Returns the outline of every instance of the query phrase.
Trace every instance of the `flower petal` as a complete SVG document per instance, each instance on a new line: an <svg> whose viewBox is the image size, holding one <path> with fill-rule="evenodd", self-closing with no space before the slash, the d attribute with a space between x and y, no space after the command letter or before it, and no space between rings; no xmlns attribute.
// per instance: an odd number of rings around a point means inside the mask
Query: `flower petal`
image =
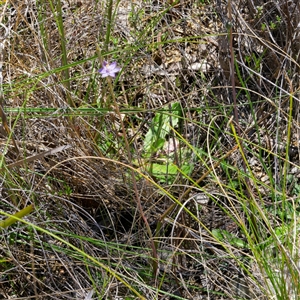
<svg viewBox="0 0 300 300"><path fill-rule="evenodd" d="M109 63L105 61L103 61L102 68L98 71L101 75L104 78L109 76L115 78L116 74L117 73L122 69L118 67L116 62Z"/></svg>

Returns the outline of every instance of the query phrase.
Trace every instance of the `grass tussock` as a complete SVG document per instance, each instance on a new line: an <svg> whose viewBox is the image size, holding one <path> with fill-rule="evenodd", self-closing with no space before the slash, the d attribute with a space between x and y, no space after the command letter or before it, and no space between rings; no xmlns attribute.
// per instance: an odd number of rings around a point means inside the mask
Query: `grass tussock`
<svg viewBox="0 0 300 300"><path fill-rule="evenodd" d="M0 205L0 299L298 299L299 287L299 95L300 7L297 1L247 1L137 1L55 0L21 1L0 1L0 138L1 144L0 167L1 196Z"/></svg>

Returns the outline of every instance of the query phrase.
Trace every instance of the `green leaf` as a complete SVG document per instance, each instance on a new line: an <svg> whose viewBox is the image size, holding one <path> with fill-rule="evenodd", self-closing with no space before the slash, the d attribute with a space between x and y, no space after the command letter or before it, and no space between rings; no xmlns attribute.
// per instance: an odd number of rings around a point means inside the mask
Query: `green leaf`
<svg viewBox="0 0 300 300"><path fill-rule="evenodd" d="M175 179L179 172L179 168L175 164L171 163L163 164L156 164L156 163L152 165L152 175L157 179L162 182L165 182L172 183ZM190 164L184 164L180 169L182 174L186 175L190 174L193 168L194 167Z"/></svg>
<svg viewBox="0 0 300 300"><path fill-rule="evenodd" d="M170 133L170 121L173 127L177 126L179 122L179 118L182 114L180 103L177 102L172 104L170 113L165 107L164 111L158 111L152 121L149 129L145 136L143 147L146 157L149 157L163 147L165 141L166 135Z"/></svg>
<svg viewBox="0 0 300 300"><path fill-rule="evenodd" d="M162 174L165 175L168 173L169 175L173 175L177 173L177 168L172 164L165 165L159 164L153 164L153 174L158 175Z"/></svg>
<svg viewBox="0 0 300 300"><path fill-rule="evenodd" d="M219 229L213 229L212 232L212 234L214 237L222 242L226 242L233 246L240 248L247 248L247 244L242 239L238 238L234 235L225 230Z"/></svg>

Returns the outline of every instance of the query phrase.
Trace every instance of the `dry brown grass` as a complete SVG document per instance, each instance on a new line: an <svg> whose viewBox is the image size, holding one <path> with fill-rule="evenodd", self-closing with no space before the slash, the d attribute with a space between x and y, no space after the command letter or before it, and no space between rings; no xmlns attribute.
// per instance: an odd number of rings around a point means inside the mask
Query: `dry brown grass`
<svg viewBox="0 0 300 300"><path fill-rule="evenodd" d="M51 4L56 12L58 1L8 1L0 6L1 34L0 46L3 102L12 136L1 126L1 194L0 209L11 214L33 202L36 209L26 220L44 230L20 222L2 231L0 242L0 299L88 299L88 293L94 289L93 299L135 299L132 291L113 276L115 271L146 299L266 299L275 291L268 291L267 283L257 265L252 263L253 256L249 248L219 243L211 234L211 229L224 229L247 242L242 230L248 220L241 194L245 191L240 154L232 150L237 145L228 122L232 114L231 88L229 63L230 59L226 28L227 6L216 0L206 4L199 1L120 2L116 8L109 45L105 42L107 31L107 2L90 0L81 1L61 0L68 66L62 67L62 39ZM235 53L239 72L235 73L235 83L239 92L238 105L243 138L249 143L246 154L254 175L253 193L261 203L271 206L274 188L270 178L274 176L276 184L280 184L282 162L276 157L284 155L287 143L293 154L289 157L297 185L298 164L299 118L298 94L300 8L297 1L285 1L281 7L272 2L241 0L232 2ZM143 140L157 109L178 101L184 112L179 130L186 142L206 153L200 159L193 155L194 169L190 176L198 185L179 175L171 183L159 182L144 165ZM97 72L100 66L96 45L100 46L103 59L116 60L123 69L120 78L113 84L119 107L133 112L122 112L122 120L113 112L95 110L98 105L108 106L109 90ZM155 239L159 261L158 273L152 276L153 256L149 235L137 204L139 199ZM114 271L109 272L49 233L55 234ZM271 162L252 158L261 148L275 156ZM71 147L51 155L41 155L29 162L25 159L64 145ZM123 121L132 152L132 159L127 153L121 129ZM289 114L289 95L294 96L293 113ZM160 152L150 158L159 161L166 153ZM269 215L274 226L279 223L279 218ZM190 211L173 204L175 198ZM232 177L242 191L231 187ZM221 157L225 165L212 167ZM137 169L133 180L129 168ZM77 109L89 108L89 115ZM20 160L24 163L13 166L8 166ZM262 229L267 226L258 218ZM12 108L22 108L17 114ZM289 123L293 132L289 137ZM14 149L13 138L19 150ZM270 176L265 167L272 169Z"/></svg>

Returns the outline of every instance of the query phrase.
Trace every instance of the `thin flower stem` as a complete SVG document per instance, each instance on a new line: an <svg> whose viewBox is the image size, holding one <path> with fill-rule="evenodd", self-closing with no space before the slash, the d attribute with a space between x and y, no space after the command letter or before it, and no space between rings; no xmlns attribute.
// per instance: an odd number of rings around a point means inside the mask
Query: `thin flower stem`
<svg viewBox="0 0 300 300"><path fill-rule="evenodd" d="M137 205L142 218L145 224L148 234L150 238L150 243L152 251L153 259L153 274L155 278L157 276L158 266L158 259L157 250L154 242L153 237L150 226L142 208L140 196L138 192L136 180L135 175L133 170L131 170L131 176L132 178L135 195L137 201ZM132 157L128 141L124 124L121 115L118 104L115 97L113 89L112 78L108 76L107 80L110 91L110 94L112 98L114 104L114 108L116 113L119 117L125 144L129 160L129 163L132 168Z"/></svg>

